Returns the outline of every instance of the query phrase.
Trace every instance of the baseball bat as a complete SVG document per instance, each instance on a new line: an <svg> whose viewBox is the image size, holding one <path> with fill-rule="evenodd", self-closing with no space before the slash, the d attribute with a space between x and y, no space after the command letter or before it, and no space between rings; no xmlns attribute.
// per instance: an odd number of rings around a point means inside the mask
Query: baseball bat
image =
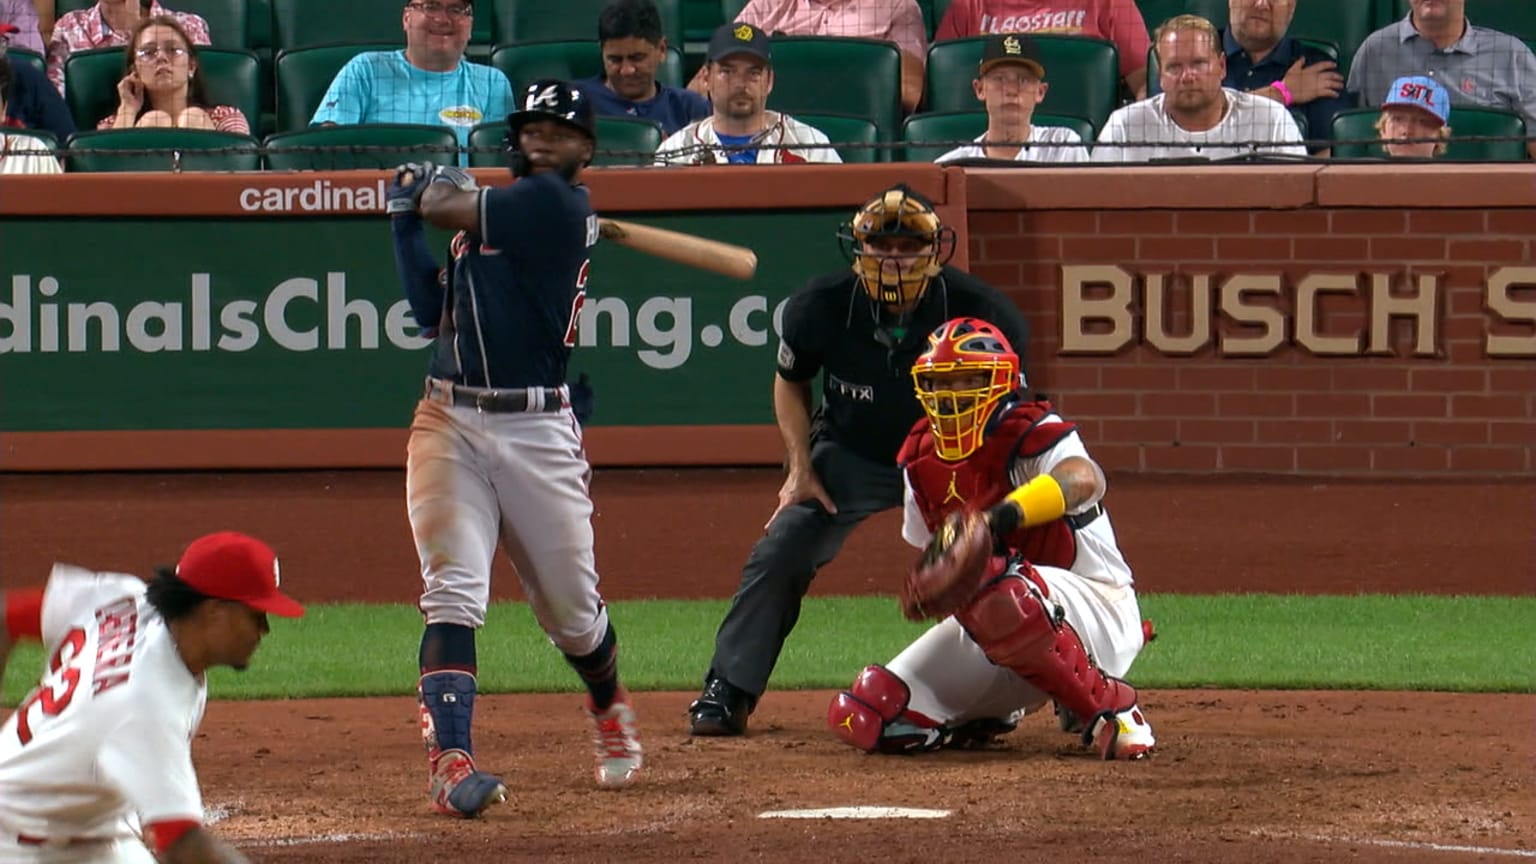
<svg viewBox="0 0 1536 864"><path fill-rule="evenodd" d="M601 237L640 252L696 268L743 280L753 279L757 265L757 256L752 249L685 233L624 221L602 218L599 222Z"/></svg>

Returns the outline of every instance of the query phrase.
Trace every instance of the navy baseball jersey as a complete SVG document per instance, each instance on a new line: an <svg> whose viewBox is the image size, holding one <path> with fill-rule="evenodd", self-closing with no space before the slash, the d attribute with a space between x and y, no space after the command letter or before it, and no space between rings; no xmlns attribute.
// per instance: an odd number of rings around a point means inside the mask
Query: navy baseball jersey
<svg viewBox="0 0 1536 864"><path fill-rule="evenodd" d="M908 431L923 414L909 371L918 356L927 348L927 336L947 320L964 315L980 318L998 326L1020 356L1021 372L1028 344L1028 325L1017 307L1001 293L961 270L947 266L931 282L898 339L878 330L867 296L852 271L814 278L785 304L777 373L787 381L808 381L823 371L822 400L814 419L814 433L827 436L868 459L892 465Z"/></svg>
<svg viewBox="0 0 1536 864"><path fill-rule="evenodd" d="M598 225L585 186L573 186L556 171L520 179L510 185L480 191L480 236L461 231L451 240L451 260L444 273L449 287L429 375L467 386L500 388L557 387L564 385L590 265L589 250L598 240Z"/></svg>

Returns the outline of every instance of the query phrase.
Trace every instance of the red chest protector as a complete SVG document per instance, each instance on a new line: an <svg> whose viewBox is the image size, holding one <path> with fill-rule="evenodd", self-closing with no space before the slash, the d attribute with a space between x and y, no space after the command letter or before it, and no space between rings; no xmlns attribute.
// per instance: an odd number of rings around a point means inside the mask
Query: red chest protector
<svg viewBox="0 0 1536 864"><path fill-rule="evenodd" d="M1016 458L1030 458L1043 453L1077 428L1074 423L1058 420L1044 420L1054 410L1049 402L1040 401L1016 403L991 420L981 447L959 463L942 460L935 453L928 419L924 418L912 427L896 459L907 472L914 496L929 530L934 531L951 511L964 509L985 510L1000 502L1014 487L1008 469ZM1004 539L1005 543L1033 564L1070 568L1077 558L1074 531L1062 518L1043 525L1018 529Z"/></svg>

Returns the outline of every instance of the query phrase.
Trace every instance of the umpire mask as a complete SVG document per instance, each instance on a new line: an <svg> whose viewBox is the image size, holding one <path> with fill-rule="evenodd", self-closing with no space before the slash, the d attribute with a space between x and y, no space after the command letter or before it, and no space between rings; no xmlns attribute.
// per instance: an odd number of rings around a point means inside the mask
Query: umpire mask
<svg viewBox="0 0 1536 864"><path fill-rule="evenodd" d="M956 236L953 229L942 225L932 203L903 183L886 190L866 203L838 232L840 247L870 298L882 305L909 308L922 297L930 281L952 257L955 251Z"/></svg>

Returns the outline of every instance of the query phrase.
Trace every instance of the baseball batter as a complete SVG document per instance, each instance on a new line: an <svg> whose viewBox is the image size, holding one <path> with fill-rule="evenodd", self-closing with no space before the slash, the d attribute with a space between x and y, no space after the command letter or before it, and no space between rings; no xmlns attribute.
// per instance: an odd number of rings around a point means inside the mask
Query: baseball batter
<svg viewBox="0 0 1536 864"><path fill-rule="evenodd" d="M485 624L493 556L499 539L517 573L538 623L586 684L596 744L596 780L606 788L629 784L643 763L635 716L617 673L615 634L602 599L594 559L588 465L565 377L589 272L589 250L598 240L598 223L578 176L596 149L594 113L585 95L562 80L540 80L526 88L517 111L508 117L507 143L514 183L481 190L466 171L427 164L402 166L387 194L399 271L417 323L437 337L423 398L416 407L408 445L407 478L408 513L421 564L424 590L419 603L426 625L419 653L422 731L429 759L429 790L433 807L440 813L471 818L507 796L501 778L476 768L471 731L477 684L476 631ZM427 246L422 221L456 231L447 266L440 270Z"/></svg>
<svg viewBox="0 0 1536 864"><path fill-rule="evenodd" d="M956 315L976 315L996 322L1020 346L1027 340L1028 325L1014 304L994 288L947 263L953 252L954 231L942 223L931 202L904 184L880 191L854 214L837 235L853 267L814 278L786 302L773 393L775 415L787 452L787 474L773 512L741 572L740 585L721 624L702 693L690 708L690 734L710 736L740 735L763 692L817 570L833 559L850 533L870 515L902 505L902 480L895 458L909 429L923 414L912 396L909 368L926 346L926 334ZM812 385L820 374L821 405L812 413Z"/></svg>
<svg viewBox="0 0 1536 864"><path fill-rule="evenodd" d="M960 318L945 323L929 337L929 347L911 369L926 419L915 424L899 455L906 487L903 536L912 546L925 547L947 515L958 510L986 511L996 546L980 591L956 614L941 621L885 665L866 666L850 689L837 694L828 709L828 725L841 740L867 751L911 752L969 743L1012 729L1019 718L1053 699L1082 721L1083 742L1095 745L1104 759L1134 759L1150 754L1155 742L1132 687L1121 679L1143 646L1144 636L1133 581L1103 503L1105 475L1088 454L1074 424L1064 420L1047 401L1030 401L1019 388L1019 359L1000 330L982 319Z"/></svg>
<svg viewBox="0 0 1536 864"><path fill-rule="evenodd" d="M45 587L0 593L0 674L8 646L20 638L42 639L49 659L41 681L0 729L0 861L85 864L112 862L245 862L246 858L202 827L203 808L190 750L206 702L205 670L222 665L244 670L268 629L268 614L299 617L304 608L280 592L279 560L265 543L238 533L224 532L201 537L188 546L174 570L162 567L148 584L131 575L92 572L66 564L55 565Z"/></svg>

